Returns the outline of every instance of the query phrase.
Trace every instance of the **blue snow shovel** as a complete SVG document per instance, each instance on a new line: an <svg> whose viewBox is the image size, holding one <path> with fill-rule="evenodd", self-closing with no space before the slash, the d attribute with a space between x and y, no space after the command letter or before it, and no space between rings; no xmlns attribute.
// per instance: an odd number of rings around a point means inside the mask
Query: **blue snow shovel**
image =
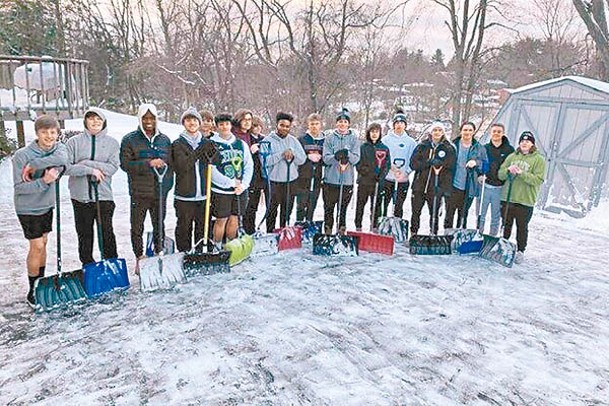
<svg viewBox="0 0 609 406"><path fill-rule="evenodd" d="M465 254L472 253L478 253L482 245L482 236L477 229L466 229L467 205L469 189L472 180L474 173L472 168L467 168L464 197L463 200L463 212L461 222L457 224L457 228L448 228L444 230L444 235L453 235L452 245L451 249L453 253Z"/></svg>
<svg viewBox="0 0 609 406"><path fill-rule="evenodd" d="M140 287L142 291L151 291L159 289L169 289L177 284L186 282L186 277L183 268L183 253L167 254L163 249L157 256L145 258L139 261L140 269L139 275L140 281ZM160 172L157 168L153 168L158 180L159 194L158 231L162 238L165 233L163 227L163 179L168 169L166 164Z"/></svg>
<svg viewBox="0 0 609 406"><path fill-rule="evenodd" d="M98 246L102 260L98 262L87 264L83 267L84 275L84 284L85 290L89 298L94 298L116 289L126 290L130 287L126 262L124 258L114 258L108 259L104 257L103 233L101 222L101 212L99 198L98 182L91 179L90 182L92 184L94 191L97 215L96 221Z"/></svg>
<svg viewBox="0 0 609 406"><path fill-rule="evenodd" d="M62 272L60 213L60 187L59 183L61 176L55 182L56 204L56 217L57 259L57 274L50 276L37 279L35 283L35 299L37 311L48 311L59 308L86 301L87 298L83 283L84 277L82 269L69 272Z"/></svg>
<svg viewBox="0 0 609 406"><path fill-rule="evenodd" d="M484 177L482 184L481 195L480 193L478 208L476 230L461 230L463 231L467 231L470 233L464 237L468 237L461 242L458 248L459 254L479 253L482 248L484 239L482 234L479 230L480 228L482 203L484 196L485 185L486 181L486 177Z"/></svg>
<svg viewBox="0 0 609 406"><path fill-rule="evenodd" d="M394 217L382 217L379 222L378 227L378 233L381 235L392 236L396 242L406 242L408 239L408 234L409 224L407 220L393 216ZM395 213L395 208L397 200L398 186L398 182L396 178L392 198L394 209L394 215ZM405 166L406 160L402 158L395 158L392 163L399 169Z"/></svg>

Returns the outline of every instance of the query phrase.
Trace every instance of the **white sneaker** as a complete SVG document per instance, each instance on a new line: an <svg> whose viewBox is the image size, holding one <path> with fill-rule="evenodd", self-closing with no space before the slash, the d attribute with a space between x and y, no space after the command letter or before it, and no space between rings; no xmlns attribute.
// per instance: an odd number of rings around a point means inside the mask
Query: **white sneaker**
<svg viewBox="0 0 609 406"><path fill-rule="evenodd" d="M520 251L517 251L516 255L515 253L514 263L519 264L521 264L524 260L524 252Z"/></svg>

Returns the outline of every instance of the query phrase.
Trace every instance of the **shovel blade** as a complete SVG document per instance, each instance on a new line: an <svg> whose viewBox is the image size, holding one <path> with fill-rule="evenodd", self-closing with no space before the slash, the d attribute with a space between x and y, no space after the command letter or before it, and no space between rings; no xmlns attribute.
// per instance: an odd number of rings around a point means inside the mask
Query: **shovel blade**
<svg viewBox="0 0 609 406"><path fill-rule="evenodd" d="M281 228L273 231L279 235L278 248L279 251L302 248L302 230L300 227L292 226Z"/></svg>
<svg viewBox="0 0 609 406"><path fill-rule="evenodd" d="M154 251L154 237L153 232L146 232L146 251L145 253L147 257L151 257L155 256ZM169 237L165 236L163 243L163 254L166 255L175 254L175 241Z"/></svg>
<svg viewBox="0 0 609 406"><path fill-rule="evenodd" d="M379 235L370 233L347 231L347 235L358 238L358 250L363 251L388 255L393 255L394 249L395 241L393 236Z"/></svg>
<svg viewBox="0 0 609 406"><path fill-rule="evenodd" d="M481 233L477 230L473 229L446 229L443 235L452 235L453 237L451 244L451 249L453 253L466 254L479 252L482 245L483 238Z"/></svg>
<svg viewBox="0 0 609 406"><path fill-rule="evenodd" d="M35 293L36 309L40 311L48 311L59 308L86 301L87 297L84 287L84 275L82 269L69 272L64 272L58 275L40 278L35 282Z"/></svg>
<svg viewBox="0 0 609 406"><path fill-rule="evenodd" d="M278 253L278 249L279 235L275 234L264 234L260 233L254 235L254 242L255 242L251 257L260 257L273 255Z"/></svg>
<svg viewBox="0 0 609 406"><path fill-rule="evenodd" d="M116 289L127 290L130 285L128 275L127 267L125 259L108 259L86 265L83 267L84 275L84 286L86 294L90 299L112 291Z"/></svg>
<svg viewBox="0 0 609 406"><path fill-rule="evenodd" d="M184 255L183 264L184 271L186 276L190 277L198 275L210 275L220 273L226 273L230 272L229 260L230 252L225 250L205 253L202 252L188 253Z"/></svg>
<svg viewBox="0 0 609 406"><path fill-rule="evenodd" d="M164 255L141 259L139 264L140 268L140 287L142 291L152 291L160 289L169 289L177 284L186 282L186 277L183 268L183 253L176 253L178 254Z"/></svg>
<svg viewBox="0 0 609 406"><path fill-rule="evenodd" d="M224 249L230 252L229 263L231 267L238 264L242 262L250 256L253 250L254 246L254 240L252 236L248 235L244 235L228 242L224 245Z"/></svg>
<svg viewBox="0 0 609 406"><path fill-rule="evenodd" d="M497 263L506 267L511 268L513 264L517 248L515 244L504 238L495 237L484 235L484 239L480 251L479 256L483 258Z"/></svg>
<svg viewBox="0 0 609 406"><path fill-rule="evenodd" d="M313 243L313 255L332 256L354 257L359 255L358 248L358 238L354 236L336 234L332 235L322 234L318 234L314 236Z"/></svg>
<svg viewBox="0 0 609 406"><path fill-rule="evenodd" d="M394 238L395 242L402 243L407 241L408 239L409 222L403 219L395 217L384 217L380 219L378 227L378 232L380 235L391 236Z"/></svg>
<svg viewBox="0 0 609 406"><path fill-rule="evenodd" d="M323 225L323 221L304 221L300 222L296 222L294 225L302 229L302 242L308 244L313 243L313 237L317 234L322 233Z"/></svg>
<svg viewBox="0 0 609 406"><path fill-rule="evenodd" d="M435 235L413 235L409 241L409 246L410 254L415 255L451 255L451 244L453 237L452 235L445 235L441 236Z"/></svg>

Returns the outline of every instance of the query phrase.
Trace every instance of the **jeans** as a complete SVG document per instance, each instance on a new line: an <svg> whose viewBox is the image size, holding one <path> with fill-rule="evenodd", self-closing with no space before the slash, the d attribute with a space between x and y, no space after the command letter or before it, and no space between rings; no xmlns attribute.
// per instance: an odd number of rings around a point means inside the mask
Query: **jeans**
<svg viewBox="0 0 609 406"><path fill-rule="evenodd" d="M482 202L479 230L480 232L484 232L487 211L490 205L491 218L489 235L496 236L498 235L501 219L501 202L502 186L495 186L486 184L484 187L484 194Z"/></svg>

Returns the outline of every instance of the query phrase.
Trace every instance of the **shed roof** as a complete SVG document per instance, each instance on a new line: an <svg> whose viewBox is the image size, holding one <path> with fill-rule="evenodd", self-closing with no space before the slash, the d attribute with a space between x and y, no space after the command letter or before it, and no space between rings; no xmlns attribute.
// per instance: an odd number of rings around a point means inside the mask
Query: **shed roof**
<svg viewBox="0 0 609 406"><path fill-rule="evenodd" d="M590 78L579 76L566 76L562 77L551 79L545 81L537 82L530 84L514 89L507 89L511 94L519 93L531 90L536 88L540 88L548 85L557 83L563 81L573 81L581 84L592 89L600 91L604 93L609 94L609 83Z"/></svg>

